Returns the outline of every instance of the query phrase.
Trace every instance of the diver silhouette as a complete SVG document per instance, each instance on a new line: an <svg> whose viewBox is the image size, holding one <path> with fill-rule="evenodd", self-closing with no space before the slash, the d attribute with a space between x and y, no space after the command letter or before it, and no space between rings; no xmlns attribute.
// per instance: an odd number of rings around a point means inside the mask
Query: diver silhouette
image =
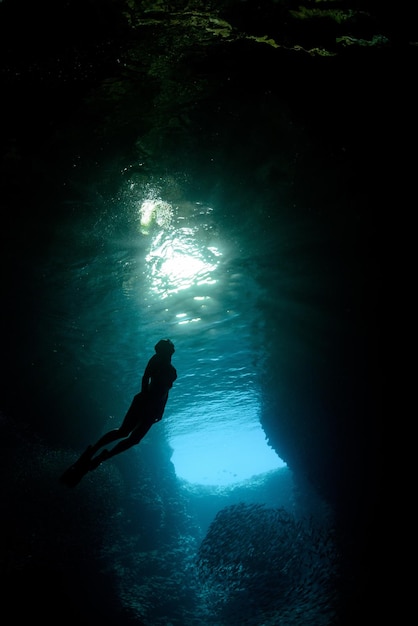
<svg viewBox="0 0 418 626"><path fill-rule="evenodd" d="M177 373L171 362L171 358L175 351L174 344L168 339L162 339L154 346L155 354L150 358L143 374L140 392L135 395L121 425L103 435L94 445L90 445L80 457L61 477L60 481L70 486L75 486L87 472L95 469L103 462L139 443L149 430L153 424L161 420L167 403L169 391L177 377ZM96 456L97 452L105 446L117 440L121 440L111 449L104 449Z"/></svg>

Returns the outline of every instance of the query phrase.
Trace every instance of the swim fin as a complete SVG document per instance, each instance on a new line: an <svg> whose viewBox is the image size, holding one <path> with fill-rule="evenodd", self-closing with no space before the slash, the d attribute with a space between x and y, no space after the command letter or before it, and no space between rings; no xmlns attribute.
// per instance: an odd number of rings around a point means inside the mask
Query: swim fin
<svg viewBox="0 0 418 626"><path fill-rule="evenodd" d="M70 487L74 487L80 482L83 477L89 470L92 457L92 446L88 446L86 450L82 454L77 461L73 464L62 474L60 478L60 482Z"/></svg>

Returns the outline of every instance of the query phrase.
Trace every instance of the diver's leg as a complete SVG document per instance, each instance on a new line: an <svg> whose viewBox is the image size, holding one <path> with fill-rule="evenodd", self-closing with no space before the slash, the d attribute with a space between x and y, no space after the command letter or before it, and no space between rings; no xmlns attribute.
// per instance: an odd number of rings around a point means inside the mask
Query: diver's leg
<svg viewBox="0 0 418 626"><path fill-rule="evenodd" d="M118 428L110 431L103 435L92 447L91 452L93 456L100 448L121 438L126 436L126 432L122 431L122 428Z"/></svg>
<svg viewBox="0 0 418 626"><path fill-rule="evenodd" d="M137 426L128 437L120 441L110 450L105 449L96 457L90 462L90 470L95 469L103 462L135 445L137 445L149 430L154 422L155 421L146 420Z"/></svg>
<svg viewBox="0 0 418 626"><path fill-rule="evenodd" d="M138 412L140 408L141 397L138 393L134 398L128 410L120 427L110 431L104 435L92 446L91 453L93 455L102 447L119 439L127 437L136 426L138 421Z"/></svg>

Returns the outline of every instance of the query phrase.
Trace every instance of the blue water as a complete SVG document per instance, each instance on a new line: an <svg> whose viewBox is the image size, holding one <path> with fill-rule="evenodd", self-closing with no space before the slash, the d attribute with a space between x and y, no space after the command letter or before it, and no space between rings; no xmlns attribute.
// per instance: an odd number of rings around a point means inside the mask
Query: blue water
<svg viewBox="0 0 418 626"><path fill-rule="evenodd" d="M116 196L85 204L68 202L66 209L68 217L57 221L49 245L33 269L38 297L39 317L37 354L33 366L34 379L41 378L51 405L59 407L59 414L46 419L49 427L78 444L115 425L123 416L133 395L138 390L143 370L157 340L169 336L177 346L173 361L179 377L171 393L163 422L157 426L173 448L173 461L179 476L189 481L215 485L239 482L283 466L284 462L272 449L260 424L262 394L263 362L270 357L262 340L262 329L267 323L262 306L264 287L257 282L257 270L276 255L285 255L274 235L266 232L263 240L254 237L255 231L265 228L260 210L243 202L240 207L242 221L232 224L224 219L229 207L207 203L204 198L189 197L173 177L154 186L124 179ZM270 270L272 279L276 270L273 263ZM171 193L161 192L168 186Z"/></svg>

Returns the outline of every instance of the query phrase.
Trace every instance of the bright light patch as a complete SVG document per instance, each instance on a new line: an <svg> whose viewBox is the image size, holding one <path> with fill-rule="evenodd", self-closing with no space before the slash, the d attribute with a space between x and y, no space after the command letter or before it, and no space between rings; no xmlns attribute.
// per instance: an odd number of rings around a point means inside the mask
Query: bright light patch
<svg viewBox="0 0 418 626"><path fill-rule="evenodd" d="M201 319L199 316L198 318L194 318L186 320L184 320L179 322L179 325L183 325L191 323L193 323L201 321Z"/></svg>
<svg viewBox="0 0 418 626"><path fill-rule="evenodd" d="M216 282L211 275L218 265L217 256L221 256L217 250L206 248L200 245L193 230L189 228L179 228L175 230L160 233L153 242L151 250L146 258L150 270L151 288L153 292L164 298L171 294L196 286L212 284Z"/></svg>
<svg viewBox="0 0 418 626"><path fill-rule="evenodd" d="M181 251L178 251L171 247L171 249L165 251L166 259L161 263L160 268L162 274L171 277L171 280L180 285L180 288L186 288L191 285L196 277L207 269L207 266L202 259L191 256L189 256Z"/></svg>
<svg viewBox="0 0 418 626"><path fill-rule="evenodd" d="M177 420L181 420L181 416L173 417L172 426L172 435L168 439L173 450L172 460L177 476L193 484L217 486L226 486L242 482L287 465L268 444L263 430L258 420L246 414L245 407L238 413L236 408L227 415L218 412L221 407L217 405L212 411L207 407L196 407L194 425L189 420L187 414L182 414L186 423L185 428L176 433ZM185 432L187 427L190 432Z"/></svg>
<svg viewBox="0 0 418 626"><path fill-rule="evenodd" d="M150 198L143 201L139 209L140 222L141 232L146 235L152 223L154 223L161 227L166 228L170 225L173 215L173 210L170 204L157 198Z"/></svg>
<svg viewBox="0 0 418 626"><path fill-rule="evenodd" d="M170 439L170 444L174 451L171 459L174 465L177 476L191 483L209 486L226 486L245 481L270 471L277 469L286 465L267 443L264 432L259 424L248 428L236 429L233 424L215 430L211 429L198 432L179 435Z"/></svg>
<svg viewBox="0 0 418 626"><path fill-rule="evenodd" d="M218 280L212 275L218 266L221 253L213 243L210 224L205 219L213 210L209 207L203 209L199 202L194 205L187 202L174 206L158 197L156 193L150 192L150 196L143 200L138 207L139 219L141 234L153 236L146 259L150 291L160 299L176 294L184 290L215 284Z"/></svg>

